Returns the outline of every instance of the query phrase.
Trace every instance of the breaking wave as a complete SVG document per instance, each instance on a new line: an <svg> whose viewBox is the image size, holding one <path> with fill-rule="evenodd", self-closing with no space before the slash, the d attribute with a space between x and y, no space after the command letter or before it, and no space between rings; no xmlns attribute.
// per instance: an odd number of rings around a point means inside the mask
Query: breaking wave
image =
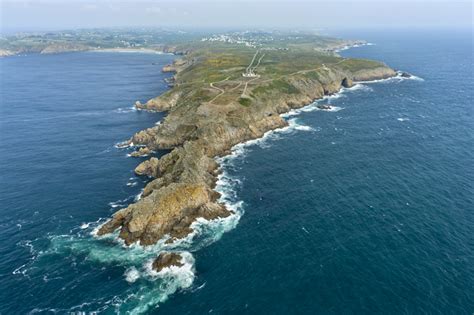
<svg viewBox="0 0 474 315"><path fill-rule="evenodd" d="M343 51L348 50L352 48L356 48L366 46L373 46L376 44L372 43L368 42L369 43L364 43L351 45L347 45L339 49L335 50L336 53L342 52Z"/></svg>
<svg viewBox="0 0 474 315"><path fill-rule="evenodd" d="M135 106L130 106L132 107L122 108L118 108L115 110L113 111L116 113L127 113L136 112L137 110Z"/></svg>
<svg viewBox="0 0 474 315"><path fill-rule="evenodd" d="M425 81L424 79L415 75L411 74L405 74L404 76L404 72L400 71L397 71L397 75L393 77L385 79L366 81L360 81L356 82L359 84L364 83L364 84L381 83L400 82L408 80L417 81L421 82Z"/></svg>
<svg viewBox="0 0 474 315"><path fill-rule="evenodd" d="M138 245L126 246L118 236L118 232L103 236L95 236L98 228L104 223L104 218L95 222L85 223L77 228L75 234L59 235L49 235L46 239L29 241L18 245L29 247L33 257L30 263L22 265L13 270L13 274L29 277L29 272L36 270L41 266L51 264L51 259L57 259L63 261L70 261L75 265L80 265L86 262L116 268L123 268L123 279L129 286L125 292L110 299L102 297L65 309L54 309L60 312L66 313L74 311L111 311L115 313L142 314L157 306L162 302L167 300L169 296L180 290L185 290L193 286L195 275L194 258L191 252L186 250L187 244L165 244L163 240L152 246L145 247ZM152 266L153 261L162 250L169 250L180 253L182 266L173 266L164 268L159 272L153 271ZM35 250L35 243L46 241L50 243L45 250ZM44 275L44 282L60 278L54 272L51 276ZM39 313L49 309L34 309L30 313ZM189 248L194 251L194 247Z"/></svg>

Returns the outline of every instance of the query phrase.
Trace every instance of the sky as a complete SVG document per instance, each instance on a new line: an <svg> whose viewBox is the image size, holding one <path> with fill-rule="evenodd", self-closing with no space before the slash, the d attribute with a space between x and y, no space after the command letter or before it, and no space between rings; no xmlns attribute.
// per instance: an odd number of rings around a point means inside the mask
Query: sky
<svg viewBox="0 0 474 315"><path fill-rule="evenodd" d="M82 28L105 27L161 27L194 28L258 28L325 29L378 28L472 28L472 4L471 0L337 0L217 0L210 1L184 0L165 1L137 0L0 0L1 18L0 26L3 33L18 31L43 31Z"/></svg>

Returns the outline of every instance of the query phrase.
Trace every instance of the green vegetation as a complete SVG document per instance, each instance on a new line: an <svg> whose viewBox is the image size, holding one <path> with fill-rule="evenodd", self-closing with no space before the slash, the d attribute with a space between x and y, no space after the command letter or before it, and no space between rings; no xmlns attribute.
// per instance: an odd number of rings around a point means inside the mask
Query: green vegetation
<svg viewBox="0 0 474 315"><path fill-rule="evenodd" d="M243 106L247 107L250 106L251 102L252 102L250 98L242 97L239 98L239 103Z"/></svg>
<svg viewBox="0 0 474 315"><path fill-rule="evenodd" d="M359 59L349 59L339 65L340 68L353 72L354 72L361 70L365 70L380 67L381 64L377 62L371 61L373 60Z"/></svg>
<svg viewBox="0 0 474 315"><path fill-rule="evenodd" d="M253 94L257 96L263 94L273 91L275 91L286 94L297 94L299 91L296 87L287 82L280 79L276 80L273 80L270 84L264 85L259 86L254 89L253 90Z"/></svg>

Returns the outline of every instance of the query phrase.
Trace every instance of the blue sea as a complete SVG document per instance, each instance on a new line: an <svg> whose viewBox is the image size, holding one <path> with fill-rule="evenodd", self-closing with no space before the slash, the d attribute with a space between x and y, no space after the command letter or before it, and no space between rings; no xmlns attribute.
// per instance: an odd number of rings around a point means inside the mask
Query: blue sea
<svg viewBox="0 0 474 315"><path fill-rule="evenodd" d="M473 40L471 31L342 32L335 35L366 40L374 44L342 51L343 56L376 59L414 75L411 79L393 79L360 84L318 102L334 105L331 111L318 110L314 104L285 115L291 126L268 134L264 138L234 147L232 155L220 159L223 169L218 185L225 202L237 211L233 218L212 224L201 223L194 239L187 239L172 249L185 251L186 265L159 277L149 271L149 263L165 245L126 248L113 237L94 238L94 229L115 211L137 199L147 180L134 176L133 169L142 159L128 157L129 150L115 147L137 131L155 125L164 115L133 110L132 103L154 97L167 89L161 69L174 56L142 53L70 53L54 55L26 55L0 59L1 96L0 113L0 284L0 314L150 314L472 314L474 310L474 181Z"/></svg>

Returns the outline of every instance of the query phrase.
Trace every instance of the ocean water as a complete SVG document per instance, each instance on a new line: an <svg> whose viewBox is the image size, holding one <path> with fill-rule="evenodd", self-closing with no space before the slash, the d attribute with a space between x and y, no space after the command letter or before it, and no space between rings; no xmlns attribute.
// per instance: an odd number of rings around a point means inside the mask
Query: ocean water
<svg viewBox="0 0 474 315"><path fill-rule="evenodd" d="M148 249L122 247L113 236L99 239L90 235L101 219L134 199L144 184L144 180L133 176L132 170L139 160L126 157L127 149L117 149L113 145L161 119L160 115L130 110L134 100L145 100L166 89L158 67L172 60L168 55L79 53L47 56L34 55L0 59L2 83L1 112L1 162L0 276L3 289L0 293L0 314L66 314L79 311L115 314L471 314L474 310L474 193L474 152L472 86L473 78L472 33L432 31L392 32L361 32L340 33L345 37L365 39L376 45L354 48L340 53L345 56L378 59L399 70L408 71L417 77L361 84L321 101L335 106L333 111L318 110L314 105L286 114L290 127L266 135L263 139L236 146L231 156L221 159L224 172L218 186L224 201L239 213L228 221L200 224L193 242L186 240L172 248L185 252L186 266L157 275L147 270L147 265L164 244Z"/></svg>

